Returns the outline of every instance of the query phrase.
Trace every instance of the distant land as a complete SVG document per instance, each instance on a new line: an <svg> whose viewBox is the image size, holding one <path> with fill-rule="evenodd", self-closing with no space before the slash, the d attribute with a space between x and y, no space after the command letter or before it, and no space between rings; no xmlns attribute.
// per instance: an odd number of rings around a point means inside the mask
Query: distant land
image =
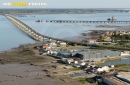
<svg viewBox="0 0 130 85"><path fill-rule="evenodd" d="M108 12L113 13L111 12L115 13L130 12L130 8L125 8L127 9L123 8L93 8L83 9L77 8L73 9L69 8L71 9L64 9L58 8L60 9L56 8L58 9L54 8L56 9L46 8L0 8L0 14L7 14L5 13L10 14L29 14L27 13L31 14L29 13L38 14L80 14L95 13L110 13Z"/></svg>

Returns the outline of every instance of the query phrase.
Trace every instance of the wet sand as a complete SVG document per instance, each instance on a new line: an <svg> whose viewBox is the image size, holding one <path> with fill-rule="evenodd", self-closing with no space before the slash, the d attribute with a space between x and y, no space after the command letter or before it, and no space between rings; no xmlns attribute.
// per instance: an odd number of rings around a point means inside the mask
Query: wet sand
<svg viewBox="0 0 130 85"><path fill-rule="evenodd" d="M130 25L126 26L122 26L110 25L96 25L96 28L116 28L113 30L124 31L129 31L130 29Z"/></svg>

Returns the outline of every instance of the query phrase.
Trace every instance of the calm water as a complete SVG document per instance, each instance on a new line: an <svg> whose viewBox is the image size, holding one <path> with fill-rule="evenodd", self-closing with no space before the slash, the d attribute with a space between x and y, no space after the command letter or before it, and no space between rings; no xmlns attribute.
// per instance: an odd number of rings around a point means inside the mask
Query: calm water
<svg viewBox="0 0 130 85"><path fill-rule="evenodd" d="M122 64L126 64L130 63L130 58L122 58L122 59L110 61L104 62L106 63L101 64L101 66L106 66L115 65ZM123 68L125 70L130 70L130 65L129 67Z"/></svg>
<svg viewBox="0 0 130 85"><path fill-rule="evenodd" d="M107 18L109 18L113 16L118 20L130 21L130 13L106 13L100 14L101 13L97 14L51 14L39 15L35 15L35 17L30 17L30 15L29 15L26 17L15 17L21 20L28 25L34 29L38 32L42 34L44 34L52 37L61 38L70 37L80 35L80 33L89 30L114 30L114 28L96 28L93 26L97 25L101 25L99 24L90 24L76 23L71 24L65 23L47 23L44 21L49 20L107 20ZM18 29L7 19L3 16L0 16L0 40L0 51L6 50L11 48L19 46L19 44L32 43L36 42L30 38ZM41 20L44 22L39 23L34 21ZM112 24L110 25L114 25L116 24ZM123 25L122 23L121 25Z"/></svg>
<svg viewBox="0 0 130 85"><path fill-rule="evenodd" d="M32 43L36 42L30 38L18 29L9 21L8 22L8 18L7 20L4 16L0 16L0 51L6 50L14 47L19 46L19 44Z"/></svg>
<svg viewBox="0 0 130 85"><path fill-rule="evenodd" d="M99 20L97 21L105 20L106 22L107 18L109 18L113 16L114 16L118 19L116 20L129 21L130 19L130 13L103 13L105 14L101 13L103 14L50 14L40 15L36 15L36 17L30 17L30 15L27 17L16 17L21 20L30 26L34 29L42 34L43 34L54 37L58 38L62 38L67 37L76 36L80 34L82 32L89 30L97 30L97 28L95 28L95 25L101 25L99 24L87 24L79 23L81 24L73 23L74 24L70 23L71 24L65 23L49 23L49 22L47 23L44 21L49 20ZM98 30L112 30L115 28L98 28ZM37 20L41 20L44 22L40 23L34 22ZM116 24L109 24L112 25L116 25ZM117 26L118 25L120 24L117 24ZM106 23L105 25L107 25ZM121 25L123 25L122 23Z"/></svg>
<svg viewBox="0 0 130 85"><path fill-rule="evenodd" d="M108 66L112 65L125 64L130 63L130 58L122 58L122 59L110 61L108 61L102 64L103 66L106 65Z"/></svg>

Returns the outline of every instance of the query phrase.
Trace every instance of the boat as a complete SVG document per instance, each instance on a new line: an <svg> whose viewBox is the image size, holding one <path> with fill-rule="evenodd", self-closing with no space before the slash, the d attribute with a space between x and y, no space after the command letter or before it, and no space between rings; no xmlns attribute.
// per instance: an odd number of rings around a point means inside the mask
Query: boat
<svg viewBox="0 0 130 85"><path fill-rule="evenodd" d="M35 22L40 22L40 20L36 20Z"/></svg>
<svg viewBox="0 0 130 85"><path fill-rule="evenodd" d="M110 21L115 21L116 19L115 20L114 16L111 18L106 19Z"/></svg>
<svg viewBox="0 0 130 85"><path fill-rule="evenodd" d="M42 20L37 20L34 22L42 22Z"/></svg>

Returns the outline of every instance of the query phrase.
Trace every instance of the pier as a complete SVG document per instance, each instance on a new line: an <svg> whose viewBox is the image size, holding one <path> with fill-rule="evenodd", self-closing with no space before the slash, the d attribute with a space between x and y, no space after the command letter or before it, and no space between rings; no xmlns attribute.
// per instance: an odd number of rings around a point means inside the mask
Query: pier
<svg viewBox="0 0 130 85"><path fill-rule="evenodd" d="M39 41L43 40L44 42L45 39L49 39L51 42L51 40L55 40L56 42L60 42L60 41L68 43L80 45L87 46L93 46L94 45L95 47L95 44L90 44L79 42L72 41L68 40L60 39L48 36L44 35L45 34L41 34L35 31L35 30L24 23L11 15L7 14L4 16L7 18L18 28L30 37L37 41Z"/></svg>
<svg viewBox="0 0 130 85"><path fill-rule="evenodd" d="M130 24L130 21L92 21L78 20L46 20L46 22L57 23L95 23L99 24L97 23L102 24L104 23L109 24L113 24L111 23L116 24Z"/></svg>

